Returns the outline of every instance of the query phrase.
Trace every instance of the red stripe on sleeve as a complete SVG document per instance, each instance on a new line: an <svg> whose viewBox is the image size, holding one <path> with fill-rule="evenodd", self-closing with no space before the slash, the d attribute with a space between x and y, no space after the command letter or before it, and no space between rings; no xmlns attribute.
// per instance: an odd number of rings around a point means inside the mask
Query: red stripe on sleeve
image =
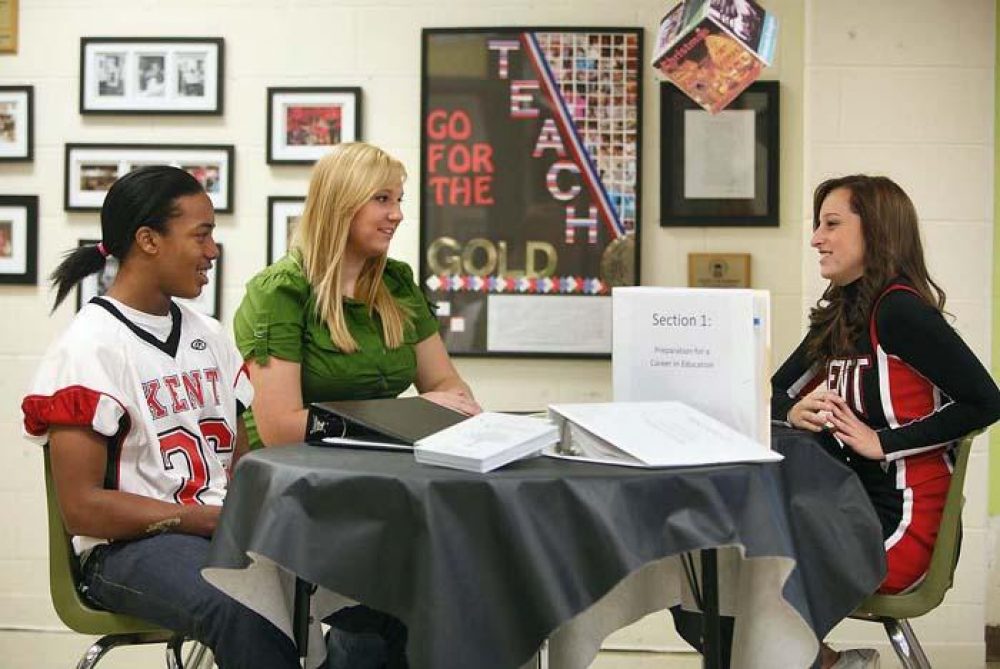
<svg viewBox="0 0 1000 669"><path fill-rule="evenodd" d="M50 425L91 426L101 396L99 392L80 386L70 386L57 391L53 396L31 395L25 397L21 406L24 417L24 426L26 431L33 436L41 436L48 432Z"/></svg>

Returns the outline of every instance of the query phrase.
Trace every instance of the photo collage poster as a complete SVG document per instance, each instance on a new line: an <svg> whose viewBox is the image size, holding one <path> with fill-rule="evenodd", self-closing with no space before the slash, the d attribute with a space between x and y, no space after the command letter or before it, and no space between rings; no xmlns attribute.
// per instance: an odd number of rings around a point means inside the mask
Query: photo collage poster
<svg viewBox="0 0 1000 669"><path fill-rule="evenodd" d="M451 353L472 355L517 354L604 356L610 354L610 294L613 286L638 284L639 189L642 29L556 30L429 29L424 31L421 154L421 284L437 309L442 337Z"/></svg>

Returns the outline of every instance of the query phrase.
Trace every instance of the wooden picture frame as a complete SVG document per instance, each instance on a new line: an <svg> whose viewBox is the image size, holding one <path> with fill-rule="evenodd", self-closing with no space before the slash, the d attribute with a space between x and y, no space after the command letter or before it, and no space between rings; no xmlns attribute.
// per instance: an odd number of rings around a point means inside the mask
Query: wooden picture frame
<svg viewBox="0 0 1000 669"><path fill-rule="evenodd" d="M222 115L224 108L224 40L217 37L154 37L150 38L104 37L81 37L80 49L79 112L85 114Z"/></svg>
<svg viewBox="0 0 1000 669"><path fill-rule="evenodd" d="M0 162L29 162L33 161L34 135L34 86L0 86Z"/></svg>
<svg viewBox="0 0 1000 669"><path fill-rule="evenodd" d="M306 197L293 196L269 196L267 200L268 221L267 234L267 264L270 265L282 257L287 253L295 227L304 209Z"/></svg>
<svg viewBox="0 0 1000 669"><path fill-rule="evenodd" d="M719 226L746 227L779 225L779 155L780 126L779 84L775 81L757 82L752 84L719 113L710 115L671 83L661 83L661 226Z"/></svg>
<svg viewBox="0 0 1000 669"><path fill-rule="evenodd" d="M201 182L217 213L232 213L234 201L234 171L235 151L233 145L166 145L144 144L88 144L74 143L65 145L64 180L64 209L68 211L99 211L108 189L116 179L139 166L158 164L172 165L187 170Z"/></svg>
<svg viewBox="0 0 1000 669"><path fill-rule="evenodd" d="M37 196L29 195L0 195L0 285L37 285L38 231L39 200Z"/></svg>
<svg viewBox="0 0 1000 669"><path fill-rule="evenodd" d="M185 303L204 314L216 319L220 316L222 289L222 262L224 258L223 244L217 242L219 253L208 273L208 283L203 288L199 297L192 299L173 298L179 302ZM76 310L78 311L94 297L104 295L111 286L119 268L119 260L113 256L109 256L103 269L86 277L78 284L76 292ZM101 240L95 239L78 239L78 247L95 245Z"/></svg>
<svg viewBox="0 0 1000 669"><path fill-rule="evenodd" d="M267 115L266 158L268 164L312 164L338 143L361 140L362 94L360 87L269 87L267 91Z"/></svg>

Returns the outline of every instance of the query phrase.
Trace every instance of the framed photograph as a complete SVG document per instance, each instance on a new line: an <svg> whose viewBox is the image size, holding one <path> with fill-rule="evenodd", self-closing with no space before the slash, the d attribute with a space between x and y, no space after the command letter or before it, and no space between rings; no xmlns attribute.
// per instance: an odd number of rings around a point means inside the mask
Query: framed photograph
<svg viewBox="0 0 1000 669"><path fill-rule="evenodd" d="M437 308L441 334L451 354L488 356L607 357L611 354L611 288L638 284L643 34L640 28L515 28L424 29L422 39L420 282Z"/></svg>
<svg viewBox="0 0 1000 669"><path fill-rule="evenodd" d="M284 256L287 252L294 232L304 209L305 197L281 196L270 196L268 200L268 221L267 264L269 265Z"/></svg>
<svg viewBox="0 0 1000 669"><path fill-rule="evenodd" d="M208 283L204 286L200 295L194 299L185 299L175 298L179 302L185 303L210 317L218 319L220 314L222 275L223 247L222 243L217 243L219 250L219 256L213 263L212 268L208 273ZM118 272L119 262L117 258L109 256L102 271L93 274L86 277L78 284L76 296L76 307L77 311L94 297L104 295L111 286ZM80 239L77 246L96 245L101 240L93 239Z"/></svg>
<svg viewBox="0 0 1000 669"><path fill-rule="evenodd" d="M33 86L0 86L0 162L30 162L33 158L33 137L34 133L33 106Z"/></svg>
<svg viewBox="0 0 1000 669"><path fill-rule="evenodd" d="M272 164L310 164L316 161L333 146L342 142L361 140L361 88L268 88L267 135L267 163Z"/></svg>
<svg viewBox="0 0 1000 669"><path fill-rule="evenodd" d="M203 185L217 213L232 213L234 198L234 146L228 145L76 144L66 144L64 178L65 187L64 208L68 211L99 211L108 190L117 178L139 167L158 164L172 165L188 171Z"/></svg>
<svg viewBox="0 0 1000 669"><path fill-rule="evenodd" d="M742 227L779 225L779 83L774 81L753 83L721 112L714 114L704 111L684 93L668 82L661 85L661 226L727 226Z"/></svg>
<svg viewBox="0 0 1000 669"><path fill-rule="evenodd" d="M0 195L0 284L36 285L37 281L38 228L38 196Z"/></svg>
<svg viewBox="0 0 1000 669"><path fill-rule="evenodd" d="M224 44L222 38L165 37L161 38L127 38L85 37L81 39L79 94L80 114L186 114L219 115L223 114L223 86Z"/></svg>

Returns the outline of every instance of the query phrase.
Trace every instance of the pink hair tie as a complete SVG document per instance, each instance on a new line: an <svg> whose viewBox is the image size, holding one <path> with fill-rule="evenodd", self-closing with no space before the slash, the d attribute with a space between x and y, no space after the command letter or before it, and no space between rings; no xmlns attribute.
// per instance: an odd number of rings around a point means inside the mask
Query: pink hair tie
<svg viewBox="0 0 1000 669"><path fill-rule="evenodd" d="M99 242L96 247L98 251L102 256L102 257L107 258L110 254L103 243L104 242Z"/></svg>

